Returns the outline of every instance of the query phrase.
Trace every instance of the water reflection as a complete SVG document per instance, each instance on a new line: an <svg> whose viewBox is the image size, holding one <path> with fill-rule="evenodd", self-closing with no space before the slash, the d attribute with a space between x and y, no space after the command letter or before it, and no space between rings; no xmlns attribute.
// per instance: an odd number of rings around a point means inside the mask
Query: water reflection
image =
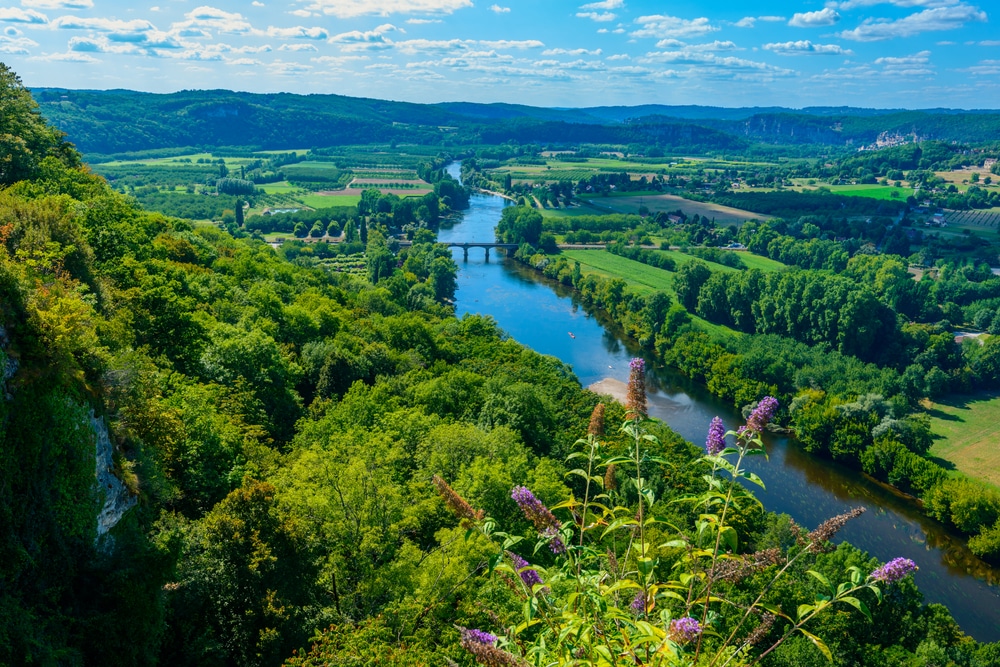
<svg viewBox="0 0 1000 667"><path fill-rule="evenodd" d="M969 552L961 538L923 515L914 505L851 469L807 455L783 437L771 437L766 440L770 461L753 460L752 467L767 483L767 489L756 493L767 509L792 515L800 525L811 527L854 506L864 505L869 511L851 523L837 536L883 560L899 556L912 558L921 567L914 577L928 601L946 604L966 632L983 641L1000 641L1000 595L996 572ZM488 265L481 254L472 252L467 262L458 248L454 254L459 267L456 313L460 316L467 312L489 314L515 339L543 354L554 355L570 365L584 386L608 378L627 381L629 359L642 352L602 315L587 314L571 289L540 277L535 271L495 256ZM739 425L741 417L736 411L684 377L649 360L651 416L662 419L683 437L701 444L711 417L718 414L729 429ZM440 241L491 241L505 202L496 196L473 195L471 207L454 226L440 230Z"/></svg>

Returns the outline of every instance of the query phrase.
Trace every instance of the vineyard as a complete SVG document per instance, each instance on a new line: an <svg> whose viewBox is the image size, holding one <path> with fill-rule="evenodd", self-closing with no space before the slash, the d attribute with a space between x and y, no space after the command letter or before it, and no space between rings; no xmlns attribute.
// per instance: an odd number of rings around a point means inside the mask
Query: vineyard
<svg viewBox="0 0 1000 667"><path fill-rule="evenodd" d="M952 226L957 226L975 229L995 229L1000 228L1000 209L995 209L960 211L953 211L948 213L945 219L948 224Z"/></svg>

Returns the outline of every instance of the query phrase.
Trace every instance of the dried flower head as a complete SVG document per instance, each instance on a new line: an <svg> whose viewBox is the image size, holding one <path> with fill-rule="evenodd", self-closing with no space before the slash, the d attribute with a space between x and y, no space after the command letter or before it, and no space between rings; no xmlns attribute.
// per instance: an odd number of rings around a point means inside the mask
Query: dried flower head
<svg viewBox="0 0 1000 667"><path fill-rule="evenodd" d="M776 617L770 613L766 613L761 617L761 621L758 625L742 642L742 646L753 646L758 644L766 638L774 624Z"/></svg>
<svg viewBox="0 0 1000 667"><path fill-rule="evenodd" d="M779 406L777 399L769 396L764 396L759 402L747 420L747 429L757 433L761 433L772 419Z"/></svg>
<svg viewBox="0 0 1000 667"><path fill-rule="evenodd" d="M619 563L616 554L611 549L607 549L606 553L608 562L608 568L612 575L617 578L619 569Z"/></svg>
<svg viewBox="0 0 1000 667"><path fill-rule="evenodd" d="M882 582L886 584L891 584L899 581L918 569L914 561L906 558L898 557L875 569L870 575L871 579Z"/></svg>
<svg viewBox="0 0 1000 667"><path fill-rule="evenodd" d="M711 421L706 440L706 450L709 455L716 456L725 449L725 428L721 419L717 415Z"/></svg>
<svg viewBox="0 0 1000 667"><path fill-rule="evenodd" d="M637 419L646 417L648 412L645 382L645 363L644 359L636 357L630 361L630 374L627 387L626 405L627 411L632 417Z"/></svg>
<svg viewBox="0 0 1000 667"><path fill-rule="evenodd" d="M604 480L604 489L609 491L617 488L616 468L616 464L610 464L606 469Z"/></svg>
<svg viewBox="0 0 1000 667"><path fill-rule="evenodd" d="M708 573L712 579L730 582L737 582L749 576L781 561L781 551L777 548L771 548L736 558L720 558Z"/></svg>
<svg viewBox="0 0 1000 667"><path fill-rule="evenodd" d="M508 552L510 558L522 581L529 589L535 585L542 583L541 579L536 570L530 568L530 563L516 553Z"/></svg>
<svg viewBox="0 0 1000 667"><path fill-rule="evenodd" d="M691 617L682 617L684 618L675 619L670 622L668 633L668 637L676 643L686 643L694 640L698 638L702 631L700 623L695 619Z"/></svg>
<svg viewBox="0 0 1000 667"><path fill-rule="evenodd" d="M593 410L591 416L588 429L588 433L596 437L603 436L605 432L604 426L605 410L605 405L602 403L598 403Z"/></svg>
<svg viewBox="0 0 1000 667"><path fill-rule="evenodd" d="M477 662L488 667L522 667L526 664L519 658L494 646L497 639L494 635L483 631L472 629L461 629L461 645L473 655Z"/></svg>
<svg viewBox="0 0 1000 667"><path fill-rule="evenodd" d="M440 476L434 474L432 481L448 507L462 520L462 525L467 526L484 518L485 514L482 510L474 510L471 505L447 484Z"/></svg>
<svg viewBox="0 0 1000 667"><path fill-rule="evenodd" d="M832 551L832 547L827 544L844 525L849 521L859 516L865 512L866 508L862 507L858 507L842 514L828 519L813 531L808 534L807 539L809 542L809 550L814 553L820 553Z"/></svg>

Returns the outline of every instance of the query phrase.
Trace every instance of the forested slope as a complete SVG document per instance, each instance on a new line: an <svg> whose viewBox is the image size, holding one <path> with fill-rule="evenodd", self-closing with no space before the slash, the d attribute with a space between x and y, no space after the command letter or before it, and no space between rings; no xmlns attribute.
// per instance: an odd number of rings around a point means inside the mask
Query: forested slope
<svg viewBox="0 0 1000 667"><path fill-rule="evenodd" d="M421 242L393 257L378 228L368 232L368 279L329 272L303 256L290 262L264 243L142 211L79 165L79 157L41 119L16 76L1 68L0 135L19 147L2 155L18 167L0 180L0 369L0 664L85 665L466 665L483 658L520 665L550 634L525 615L572 608L582 582L612 605L595 638L659 631L664 665L696 651L689 635L663 634L699 601L648 586L635 604L636 572L666 583L679 571L716 585L705 597L705 646L727 651L720 637L743 630L742 608L755 598L783 615L752 619L755 637L730 664L749 665L773 645L763 665L825 665L820 643L842 665L929 664L992 665L998 649L966 638L942 606L924 606L913 581L848 546L830 546L837 521L811 534L743 497L724 518L715 549L731 574L686 564L702 558L675 541L698 533L708 506L674 501L704 487L698 451L661 426L632 419L646 450L630 474L627 460L638 438L613 428L627 418L617 403L607 406L608 435L590 423L591 438L579 443L598 398L582 389L568 367L511 341L485 317L455 318L443 300L450 261L444 248ZM820 604L827 580L857 571L861 597L809 622L808 634L790 632L804 618L801 605ZM572 576L557 548L530 549L542 519L572 545L589 529L587 570ZM607 457L597 476L574 474L562 461L597 445ZM593 484L607 491L608 513L572 513ZM517 559L530 559L547 584L526 589L515 582L530 576ZM474 635L460 628L487 628L504 636L503 660L485 632ZM635 665L641 652L631 647L606 662ZM111 460L97 456L107 430ZM108 472L126 494L107 493ZM719 479L717 488L731 495L741 487ZM739 604L718 607L720 595Z"/></svg>

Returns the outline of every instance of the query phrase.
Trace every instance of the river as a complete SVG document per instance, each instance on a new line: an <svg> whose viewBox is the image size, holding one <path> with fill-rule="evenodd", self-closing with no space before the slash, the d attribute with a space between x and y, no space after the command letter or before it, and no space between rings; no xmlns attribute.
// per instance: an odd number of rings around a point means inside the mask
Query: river
<svg viewBox="0 0 1000 667"><path fill-rule="evenodd" d="M824 520L859 505L869 510L851 522L837 535L884 561L899 556L912 559L920 566L915 579L927 601L945 604L966 633L981 641L1000 641L1000 574L969 552L962 537L923 515L912 503L846 467L807 455L785 437L766 437L768 460L755 459L752 467L764 480L768 488L753 490L768 510L791 515L798 524L812 529ZM646 357L649 370L650 415L662 420L683 437L700 446L712 416L720 416L728 429L741 424L741 416L728 404L717 399L704 388L657 364L604 317L586 312L572 291L493 251L487 263L482 249L472 248L466 261L460 248L453 253L459 267L456 314L479 313L492 316L511 337L541 353L555 356L571 366L584 387L608 378L627 381L629 360L636 355ZM469 209L438 234L441 242L493 242L495 227L507 202L496 196L473 193ZM460 176L457 162L447 168L456 179Z"/></svg>

